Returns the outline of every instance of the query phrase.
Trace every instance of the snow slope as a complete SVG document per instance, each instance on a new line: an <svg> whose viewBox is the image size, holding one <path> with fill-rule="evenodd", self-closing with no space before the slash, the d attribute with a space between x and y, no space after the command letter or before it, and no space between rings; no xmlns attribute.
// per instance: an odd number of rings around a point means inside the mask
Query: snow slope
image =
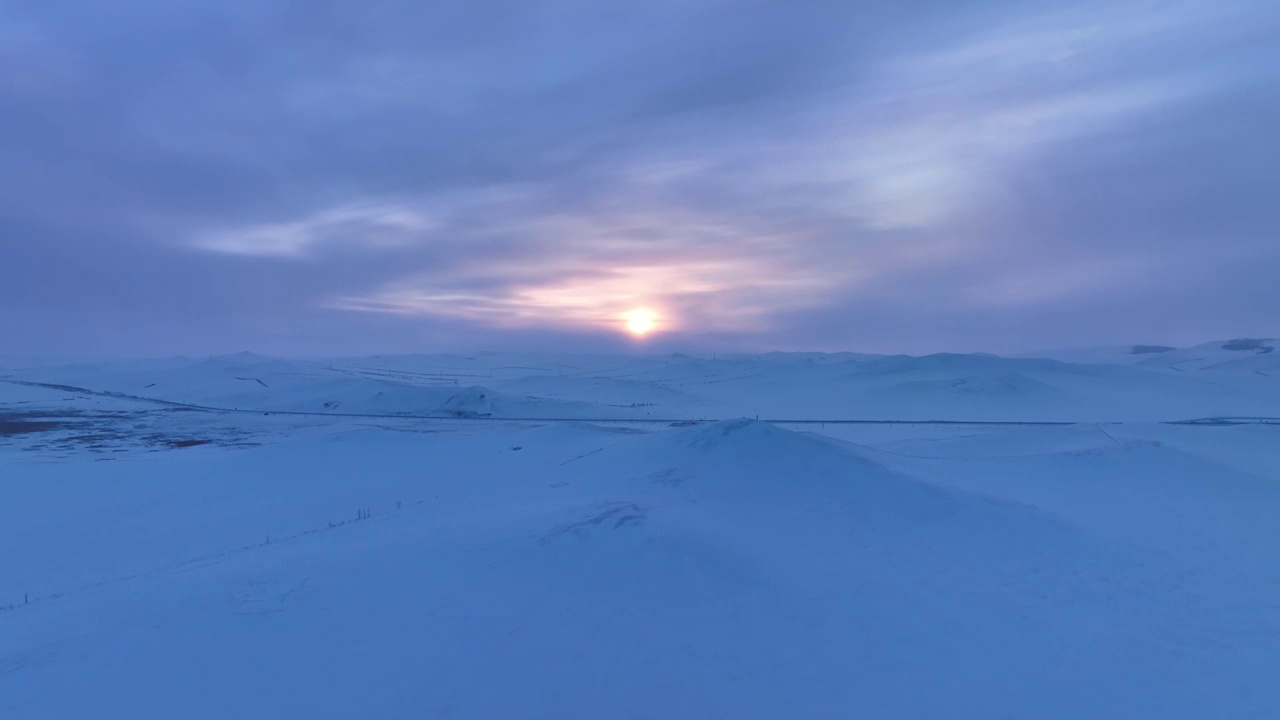
<svg viewBox="0 0 1280 720"><path fill-rule="evenodd" d="M201 360L181 359L88 367L58 367L4 371L10 379L58 384L205 406L247 410L335 413L432 415L461 413L482 416L597 419L614 418L702 419L752 417L780 420L949 420L1031 422L1147 422L1230 416L1280 416L1280 361L1270 341L1240 339L1189 348L1133 353L1134 348L1062 353L1087 362L972 354L938 354L919 357L810 353L692 357L685 355L625 357L559 355L521 356L502 353L356 358L328 361L277 360L245 353Z"/></svg>
<svg viewBox="0 0 1280 720"><path fill-rule="evenodd" d="M740 417L698 422L519 422L500 419L535 409L654 402L628 411L705 413L750 405L795 413L1046 412L1042 406L1101 416L1150 395L1183 391L1161 409L1231 404L1246 385L1193 381L1174 371L973 356L878 358L805 354L714 358L373 358L317 364L245 358L20 371L19 379L133 394L138 382L176 398L241 397L272 414L179 410L126 398L0 383L0 717L366 718L791 717L1269 718L1279 706L1280 616L1272 597L1279 584L1280 425L1211 426L1099 421L1060 426L963 425L805 425L809 432ZM386 408L425 407L433 418L342 416L349 404L374 402L348 389L387 388ZM315 415L281 415L288 403L342 402ZM431 375L426 363L460 373L451 384ZM493 370L543 368L520 378Z"/></svg>
<svg viewBox="0 0 1280 720"><path fill-rule="evenodd" d="M459 385L455 380L374 373L356 373L318 363L272 359L247 353L195 361L185 359L92 366L59 367L10 373L10 379L88 389L92 391L221 409L334 414L488 416L589 418L634 416L628 409L604 404L509 396L480 386Z"/></svg>
<svg viewBox="0 0 1280 720"><path fill-rule="evenodd" d="M1258 369L1275 369L1280 367L1280 358L1274 354L1280 341L1274 338L1236 338L1228 340L1216 341L1185 348L1156 345L1139 345L1050 352L1046 356L1066 361L1099 364L1125 364L1178 372L1195 372L1205 370L1224 370L1231 369L1251 371Z"/></svg>

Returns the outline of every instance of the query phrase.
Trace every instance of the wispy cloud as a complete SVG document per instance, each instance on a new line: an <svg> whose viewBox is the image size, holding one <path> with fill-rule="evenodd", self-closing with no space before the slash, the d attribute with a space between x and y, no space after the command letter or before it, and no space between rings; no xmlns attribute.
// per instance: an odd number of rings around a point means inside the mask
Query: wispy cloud
<svg viewBox="0 0 1280 720"><path fill-rule="evenodd" d="M847 282L853 279L848 272L821 274L804 264L813 260L790 250L805 246L805 237L729 217L674 210L616 214L551 214L517 220L521 231L510 257L463 258L449 266L420 272L364 296L341 297L330 304L341 309L466 319L502 327L532 327L598 329L612 326L626 313L640 306L657 311L663 330L694 329L709 325L725 330L752 331L776 311L819 304L838 277ZM498 225L469 228L473 234L509 233L511 217Z"/></svg>
<svg viewBox="0 0 1280 720"><path fill-rule="evenodd" d="M1002 200L1013 169L1055 143L1102 131L1191 98L1204 89L1198 78L1177 69L1134 67L1128 49L1160 45L1219 15L1197 4L1163 13L1157 22L1138 23L1141 8L1112 6L1007 19L929 50L883 58L864 78L797 114L781 132L699 136L699 143L663 136L660 148L641 144L597 178L596 202L569 210L538 200L517 213L498 207L447 233L455 237L509 232L521 256L515 265L494 257L480 258L464 272L421 271L365 295L335 299L330 306L363 311L454 317L502 326L593 327L608 324L637 304L662 308L669 324L697 329L758 330L769 327L771 318L854 295L869 277L882 284L941 263L964 263L987 238L955 235L955 223ZM1129 280L1116 274L1084 270L1056 278L1055 293ZM955 300L985 306L995 297L1031 299L1028 282L1008 282L984 298L960 291ZM1098 64L1113 66L1111 72L1096 75Z"/></svg>
<svg viewBox="0 0 1280 720"><path fill-rule="evenodd" d="M429 240L431 231L438 227L437 221L420 211L398 204L365 204L343 206L322 210L297 220L248 226L205 233L195 238L194 245L208 251L247 256L302 258L317 250L373 250L399 247Z"/></svg>
<svg viewBox="0 0 1280 720"><path fill-rule="evenodd" d="M988 18L980 30L962 34L942 46L885 58L832 102L818 108L808 132L779 155L795 158L785 177L820 179L832 190L831 205L874 228L941 227L959 215L978 210L1007 194L1010 171L1060 142L1119 129L1211 91L1220 91L1224 78L1206 78L1204 68L1175 61L1189 37L1230 33L1235 27L1222 21L1239 15L1203 2L1162 4L1157 14L1147 2L1097 4L1022 16ZM1151 61L1162 56L1172 58L1164 63Z"/></svg>

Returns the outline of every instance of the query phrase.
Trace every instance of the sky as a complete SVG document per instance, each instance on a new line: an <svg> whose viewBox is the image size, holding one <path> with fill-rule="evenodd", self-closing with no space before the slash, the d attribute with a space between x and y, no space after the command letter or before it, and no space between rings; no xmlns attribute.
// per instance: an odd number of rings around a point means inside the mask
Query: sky
<svg viewBox="0 0 1280 720"><path fill-rule="evenodd" d="M1191 344L1218 338L1280 335L1280 4L1258 0L866 0L646 0L360 0L0 0L0 354L157 355L253 351L290 355L497 350L847 350L867 352L999 352L1132 343ZM641 339L625 331L640 308L655 328Z"/></svg>

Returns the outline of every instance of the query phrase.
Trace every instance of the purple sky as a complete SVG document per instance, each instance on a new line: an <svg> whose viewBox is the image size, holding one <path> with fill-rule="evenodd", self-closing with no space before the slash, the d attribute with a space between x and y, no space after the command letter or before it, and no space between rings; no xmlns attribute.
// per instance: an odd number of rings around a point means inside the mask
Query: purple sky
<svg viewBox="0 0 1280 720"><path fill-rule="evenodd" d="M338 1L334 0L0 0L0 354L359 353L489 349L595 350L640 347L620 333L626 312L649 307L660 328L643 346L655 350L812 349L878 352L1009 351L1137 342L1188 344L1225 336L1280 335L1280 4L1255 0L949 1L553 0Z"/></svg>

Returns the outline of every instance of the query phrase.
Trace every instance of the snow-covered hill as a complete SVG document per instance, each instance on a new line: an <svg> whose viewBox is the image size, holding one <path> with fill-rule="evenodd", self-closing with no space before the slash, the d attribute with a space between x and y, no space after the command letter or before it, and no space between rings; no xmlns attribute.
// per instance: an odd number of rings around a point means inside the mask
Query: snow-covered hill
<svg viewBox="0 0 1280 720"><path fill-rule="evenodd" d="M810 354L697 358L520 357L494 354L298 362L246 356L4 371L0 393L0 717L368 718L623 717L937 717L1132 718L1268 717L1280 703L1272 669L1280 663L1280 613L1273 602L1280 537L1280 425L1180 425L1116 420L1226 409L1264 411L1273 398L1269 377L1215 364L1190 373L1149 366L954 354L916 358ZM772 414L882 418L930 413L977 421L1077 415L1088 421L1069 425L777 424L753 418ZM226 412L159 404L156 400L253 411Z"/></svg>
<svg viewBox="0 0 1280 720"><path fill-rule="evenodd" d="M632 357L486 354L359 358L317 362L271 359L247 353L197 360L187 359L4 371L9 378L211 407L259 411L413 415L454 414L491 417L712 419L738 416L801 420L1164 421L1220 416L1280 416L1280 359L1269 340L1235 340L1182 349L1105 350L1076 352L1076 360L945 354L918 357L799 353L694 358L686 355Z"/></svg>

